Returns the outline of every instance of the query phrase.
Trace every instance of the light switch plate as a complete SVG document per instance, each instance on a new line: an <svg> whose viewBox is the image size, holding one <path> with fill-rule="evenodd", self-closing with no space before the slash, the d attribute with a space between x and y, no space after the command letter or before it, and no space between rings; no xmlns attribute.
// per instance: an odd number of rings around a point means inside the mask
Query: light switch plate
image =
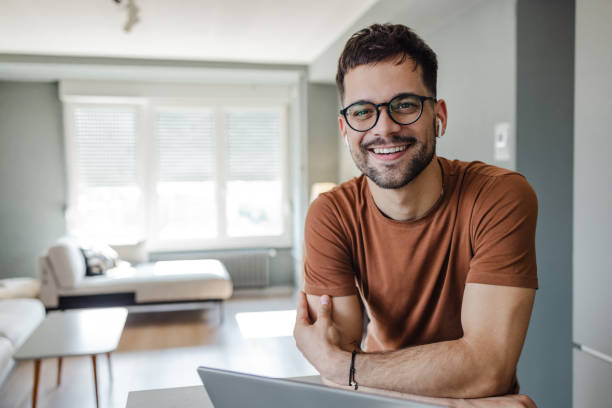
<svg viewBox="0 0 612 408"><path fill-rule="evenodd" d="M495 125L494 132L494 159L497 161L510 161L510 148L509 144L510 130L510 124L507 122L500 122Z"/></svg>

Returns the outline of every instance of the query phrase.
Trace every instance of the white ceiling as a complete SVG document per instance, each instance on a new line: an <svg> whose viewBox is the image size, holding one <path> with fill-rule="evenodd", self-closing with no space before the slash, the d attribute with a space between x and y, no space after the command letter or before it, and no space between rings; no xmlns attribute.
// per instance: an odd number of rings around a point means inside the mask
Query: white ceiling
<svg viewBox="0 0 612 408"><path fill-rule="evenodd" d="M134 0L139 8L139 21L128 34L122 30L127 20L127 0L118 5L112 0L0 0L0 54L25 54L71 56L144 58L294 64L309 64L374 4L379 0L187 0L169 1L155 0Z"/></svg>

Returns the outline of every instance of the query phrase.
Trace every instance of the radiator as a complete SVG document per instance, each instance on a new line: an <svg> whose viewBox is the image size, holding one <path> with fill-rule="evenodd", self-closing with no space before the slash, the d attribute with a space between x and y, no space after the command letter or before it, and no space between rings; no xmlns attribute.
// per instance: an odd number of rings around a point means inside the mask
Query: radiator
<svg viewBox="0 0 612 408"><path fill-rule="evenodd" d="M220 252L207 253L207 258L218 259L225 265L232 279L234 288L256 288L267 287L269 284L269 250L248 250L250 251Z"/></svg>

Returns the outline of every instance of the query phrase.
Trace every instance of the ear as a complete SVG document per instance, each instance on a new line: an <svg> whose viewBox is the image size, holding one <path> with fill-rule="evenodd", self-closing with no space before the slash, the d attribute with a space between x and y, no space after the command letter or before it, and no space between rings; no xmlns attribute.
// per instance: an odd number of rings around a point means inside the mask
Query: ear
<svg viewBox="0 0 612 408"><path fill-rule="evenodd" d="M343 143L347 143L347 125L346 125L344 117L341 115L339 115L338 118L339 127L340 135L343 141Z"/></svg>
<svg viewBox="0 0 612 408"><path fill-rule="evenodd" d="M446 130L448 114L447 113L447 107L446 103L444 99L438 99L436 105L435 113L436 117L436 123L441 123L441 128L436 132L441 136L444 134Z"/></svg>

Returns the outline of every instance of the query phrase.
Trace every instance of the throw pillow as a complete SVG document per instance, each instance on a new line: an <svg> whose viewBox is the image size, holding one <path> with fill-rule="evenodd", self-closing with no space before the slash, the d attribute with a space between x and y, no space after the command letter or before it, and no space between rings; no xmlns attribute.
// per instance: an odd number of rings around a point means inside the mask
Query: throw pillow
<svg viewBox="0 0 612 408"><path fill-rule="evenodd" d="M118 260L118 255L113 249L105 245L98 245L94 246L80 247L81 253L82 253L85 260L86 270L86 276L97 276L105 274L107 270L116 267Z"/></svg>

